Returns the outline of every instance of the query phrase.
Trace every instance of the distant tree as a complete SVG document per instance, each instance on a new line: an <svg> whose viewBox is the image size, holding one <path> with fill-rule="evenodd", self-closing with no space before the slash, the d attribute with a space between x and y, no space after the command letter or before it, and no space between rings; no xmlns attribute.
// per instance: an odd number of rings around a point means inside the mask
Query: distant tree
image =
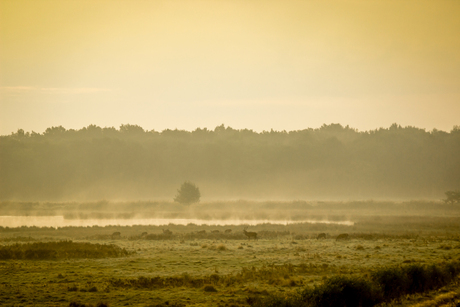
<svg viewBox="0 0 460 307"><path fill-rule="evenodd" d="M125 124L124 126L123 123L120 127L120 132L124 133L137 134L141 134L145 132L143 128L137 125Z"/></svg>
<svg viewBox="0 0 460 307"><path fill-rule="evenodd" d="M460 203L460 190L457 190L453 191L449 191L445 192L447 198L443 201L448 204Z"/></svg>
<svg viewBox="0 0 460 307"><path fill-rule="evenodd" d="M55 127L54 126L50 128L45 129L44 135L63 135L66 131L66 129L65 128L61 126Z"/></svg>
<svg viewBox="0 0 460 307"><path fill-rule="evenodd" d="M177 194L175 198L174 197L174 201L183 204L189 204L199 202L200 200L201 195L199 189L194 183L187 181L181 185L180 189L177 190Z"/></svg>

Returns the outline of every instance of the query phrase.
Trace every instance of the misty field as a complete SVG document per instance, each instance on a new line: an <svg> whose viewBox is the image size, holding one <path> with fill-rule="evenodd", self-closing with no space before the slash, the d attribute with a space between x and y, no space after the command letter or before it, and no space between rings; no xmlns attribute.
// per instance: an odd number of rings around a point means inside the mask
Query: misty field
<svg viewBox="0 0 460 307"><path fill-rule="evenodd" d="M455 306L460 300L460 289L457 275L460 268L460 208L439 203L388 203L385 210L378 204L371 202L356 204L345 203L333 214L324 214L330 207L341 205L337 203L326 203L303 207L296 203L245 203L246 208L265 207L264 212L246 211L244 218L286 218L286 210L282 213L279 208L287 208L302 220L283 224L266 223L254 225L212 225L212 220L206 225L190 224L73 227L0 227L0 301L2 306L65 306L82 304L118 306L246 306L281 305L290 306L291 299L306 289L319 289L335 278L355 280L371 280L377 271L401 272L410 270L427 274L424 270L430 270L438 274L429 283L402 295L395 295L386 305ZM36 214L53 212L80 219L89 213L82 209L78 213L60 211L66 204L21 204L2 203L2 212L9 212L10 220L21 206L40 207ZM239 213L223 210L221 205L219 210L207 210L210 217L235 218ZM113 204L126 219L130 218L126 204ZM156 214L173 216L176 208L160 212L158 203ZM247 238L244 231L257 232L257 240ZM111 218L100 204L99 217ZM201 208L211 204L200 204Z"/></svg>

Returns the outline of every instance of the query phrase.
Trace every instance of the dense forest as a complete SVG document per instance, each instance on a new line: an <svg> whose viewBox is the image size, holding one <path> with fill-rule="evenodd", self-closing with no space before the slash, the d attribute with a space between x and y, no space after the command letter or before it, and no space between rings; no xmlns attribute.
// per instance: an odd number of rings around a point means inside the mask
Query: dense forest
<svg viewBox="0 0 460 307"><path fill-rule="evenodd" d="M444 191L460 188L460 127L456 126L449 132L435 130L429 131L413 127L402 127L394 123L391 127L362 132L336 123L319 128L294 131L266 131L259 133L247 129L237 130L221 125L212 130L198 128L192 132L180 130L146 131L137 125L122 125L120 129L100 127L93 125L77 130L55 127L49 128L42 134L20 130L8 136L0 136L0 200L90 200L172 199L178 187L187 179L198 185L204 200L219 199L402 199L444 198Z"/></svg>

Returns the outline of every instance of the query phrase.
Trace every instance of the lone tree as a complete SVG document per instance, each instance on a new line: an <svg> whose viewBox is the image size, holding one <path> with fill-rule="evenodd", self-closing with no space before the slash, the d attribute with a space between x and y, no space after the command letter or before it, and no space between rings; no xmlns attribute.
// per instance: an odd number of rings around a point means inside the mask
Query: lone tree
<svg viewBox="0 0 460 307"><path fill-rule="evenodd" d="M445 192L445 194L447 198L443 201L448 204L460 203L460 190L456 190L454 191L449 191Z"/></svg>
<svg viewBox="0 0 460 307"><path fill-rule="evenodd" d="M201 195L199 189L194 183L187 181L181 185L180 189L177 190L177 194L175 198L174 197L174 201L183 204L189 204L199 202L200 200Z"/></svg>

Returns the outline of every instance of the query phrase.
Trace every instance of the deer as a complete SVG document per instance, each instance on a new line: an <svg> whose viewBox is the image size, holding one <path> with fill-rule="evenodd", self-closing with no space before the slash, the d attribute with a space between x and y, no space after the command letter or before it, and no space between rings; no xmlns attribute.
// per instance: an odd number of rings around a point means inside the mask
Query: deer
<svg viewBox="0 0 460 307"><path fill-rule="evenodd" d="M248 240L252 238L255 238L253 239L257 240L257 233L255 232L248 232L246 231L247 227L246 226L243 230L243 232L248 238Z"/></svg>

